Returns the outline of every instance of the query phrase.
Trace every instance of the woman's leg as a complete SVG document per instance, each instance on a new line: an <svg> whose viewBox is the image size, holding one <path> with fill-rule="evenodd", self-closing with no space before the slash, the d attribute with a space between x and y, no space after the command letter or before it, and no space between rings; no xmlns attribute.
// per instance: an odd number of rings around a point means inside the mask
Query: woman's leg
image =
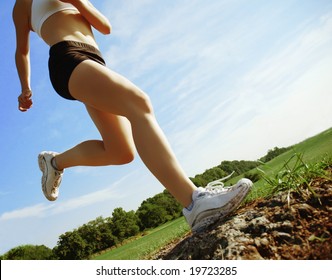
<svg viewBox="0 0 332 280"><path fill-rule="evenodd" d="M71 76L69 83L69 89L71 93L76 99L81 101L89 107L95 108L96 110L126 117L130 121L135 145L139 154L145 164L154 175L184 207L188 206L192 201L192 193L196 188L181 168L168 143L155 118L151 104L147 95L134 85L122 76L99 64L90 60L86 60L77 66Z"/></svg>
<svg viewBox="0 0 332 280"><path fill-rule="evenodd" d="M116 165L126 164L133 160L135 151L134 143L132 137L131 127L129 122L126 118L103 112L89 106L86 106L88 113L98 129L102 137L102 141L98 140L91 140L83 142L63 153L56 156L56 163L58 168L62 170L63 169L75 166L93 166Z"/></svg>

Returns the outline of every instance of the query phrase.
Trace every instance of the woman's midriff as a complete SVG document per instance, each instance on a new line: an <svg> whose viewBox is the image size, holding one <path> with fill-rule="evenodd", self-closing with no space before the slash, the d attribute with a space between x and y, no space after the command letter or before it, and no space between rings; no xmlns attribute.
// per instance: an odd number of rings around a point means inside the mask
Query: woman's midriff
<svg viewBox="0 0 332 280"><path fill-rule="evenodd" d="M69 10L65 10L56 13L47 19L44 23L41 30L41 34L44 41L50 46L54 45L59 42L64 41L74 41L86 43L92 45L98 49L98 46L95 41L94 36L92 32L90 24L87 22L85 18L78 13L74 11Z"/></svg>

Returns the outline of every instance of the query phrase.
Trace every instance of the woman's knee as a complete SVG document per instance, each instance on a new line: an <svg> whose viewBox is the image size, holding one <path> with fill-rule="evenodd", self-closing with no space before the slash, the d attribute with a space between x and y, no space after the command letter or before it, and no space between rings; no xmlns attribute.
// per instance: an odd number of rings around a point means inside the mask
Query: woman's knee
<svg viewBox="0 0 332 280"><path fill-rule="evenodd" d="M107 165L122 165L127 164L133 161L135 157L135 148L133 147L111 147L109 148L105 147L105 156L107 163Z"/></svg>
<svg viewBox="0 0 332 280"><path fill-rule="evenodd" d="M135 157L134 153L130 152L120 152L116 153L112 152L114 153L106 153L104 161L105 161L105 165L123 165L131 163L134 159Z"/></svg>
<svg viewBox="0 0 332 280"><path fill-rule="evenodd" d="M135 93L135 97L130 105L130 110L127 117L130 121L131 117L137 118L137 117L149 114L153 114L153 107L149 96L144 92L140 90L137 90L139 91Z"/></svg>
<svg viewBox="0 0 332 280"><path fill-rule="evenodd" d="M128 152L124 152L114 157L114 155L110 158L114 161L114 165L123 165L131 163L134 159L135 157L134 153Z"/></svg>

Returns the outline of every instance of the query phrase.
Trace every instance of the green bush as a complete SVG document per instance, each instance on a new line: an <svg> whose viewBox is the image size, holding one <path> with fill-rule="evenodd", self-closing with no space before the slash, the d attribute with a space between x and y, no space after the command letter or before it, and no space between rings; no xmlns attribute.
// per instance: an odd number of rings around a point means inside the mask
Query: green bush
<svg viewBox="0 0 332 280"><path fill-rule="evenodd" d="M4 260L50 260L55 258L51 249L43 245L23 245L10 249L7 253L0 257Z"/></svg>

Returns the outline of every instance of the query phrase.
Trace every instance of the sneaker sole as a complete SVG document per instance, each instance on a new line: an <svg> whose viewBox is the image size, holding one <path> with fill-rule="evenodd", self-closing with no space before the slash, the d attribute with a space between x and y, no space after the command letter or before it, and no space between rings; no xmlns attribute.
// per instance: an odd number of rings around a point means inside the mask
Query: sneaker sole
<svg viewBox="0 0 332 280"><path fill-rule="evenodd" d="M44 196L50 201L55 201L56 199L47 195L46 188L46 179L44 175L47 168L47 166L45 158L43 153L42 153L38 155L38 162L39 168L43 174L41 179L42 189Z"/></svg>
<svg viewBox="0 0 332 280"><path fill-rule="evenodd" d="M248 182L247 181L246 186L241 187L241 191L231 200L224 206L222 207L208 210L201 213L197 216L196 220L200 220L200 222L196 224L192 227L192 232L195 233L199 233L201 232L209 226L219 220L223 220L224 219L240 206L240 205L251 189L252 185L253 184Z"/></svg>

